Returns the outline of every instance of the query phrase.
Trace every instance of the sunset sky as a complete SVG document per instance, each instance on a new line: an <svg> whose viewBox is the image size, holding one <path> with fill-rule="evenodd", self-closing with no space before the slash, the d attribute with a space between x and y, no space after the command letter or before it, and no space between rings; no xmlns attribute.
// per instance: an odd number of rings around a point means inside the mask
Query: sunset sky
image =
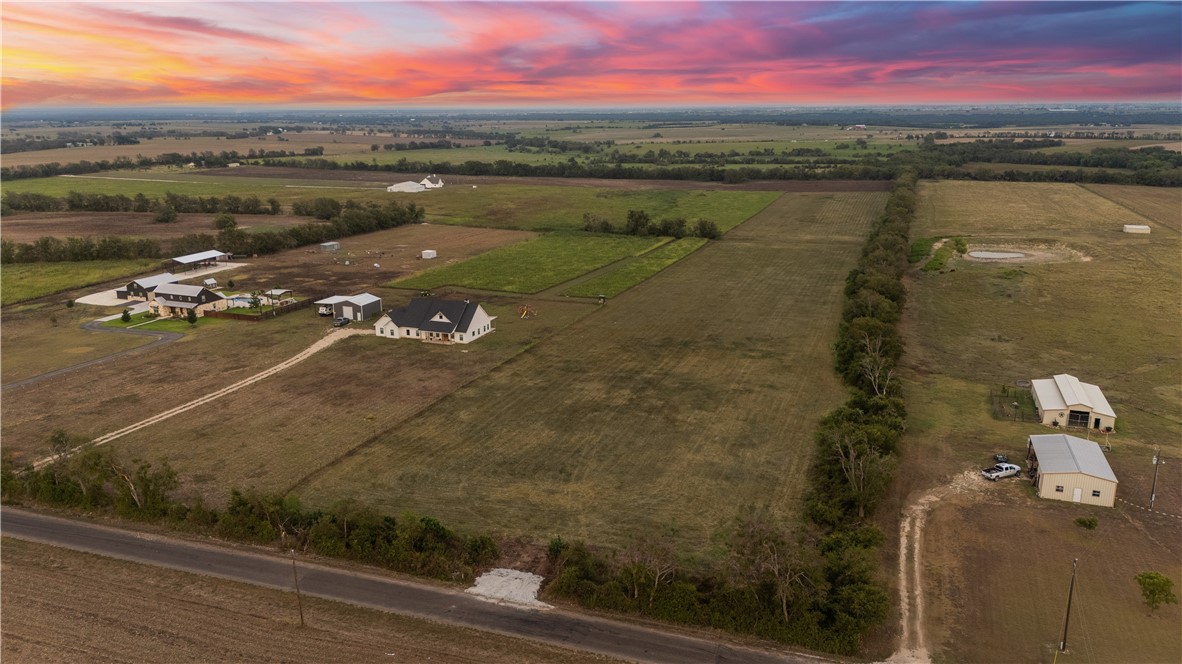
<svg viewBox="0 0 1182 664"><path fill-rule="evenodd" d="M871 3L715 2L693 3L244 2L38 3L3 2L2 107L185 105L312 107L462 107L879 104L1110 101L1178 101L1182 92L1182 3L1165 3Z"/></svg>

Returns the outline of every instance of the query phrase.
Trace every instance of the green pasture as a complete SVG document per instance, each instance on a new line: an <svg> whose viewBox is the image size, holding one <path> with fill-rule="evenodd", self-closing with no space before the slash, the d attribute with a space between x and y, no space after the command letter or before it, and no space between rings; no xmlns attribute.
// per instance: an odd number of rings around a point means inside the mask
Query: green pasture
<svg viewBox="0 0 1182 664"><path fill-rule="evenodd" d="M417 289L428 289L445 286L452 286L504 292L535 293L560 284L619 260L640 254L653 247L669 241L670 238L554 233L516 244L499 248L463 262L447 265L404 279L393 281L389 286Z"/></svg>
<svg viewBox="0 0 1182 664"><path fill-rule="evenodd" d="M600 295L613 297L644 281L697 250L706 244L709 240L693 237L679 239L647 252L616 268L602 275L598 275L566 290L563 294L576 297L596 297Z"/></svg>
<svg viewBox="0 0 1182 664"><path fill-rule="evenodd" d="M101 283L125 276L132 276L149 270L159 265L159 259L134 259L125 260L5 264L0 271L0 303L4 306L56 293Z"/></svg>
<svg viewBox="0 0 1182 664"><path fill-rule="evenodd" d="M713 220L723 232L745 221L779 196L779 192L743 191L629 189L537 185L497 184L477 187L451 186L424 194L389 194L402 202L414 202L426 208L428 222L536 231L583 229L583 213L592 213L622 227L630 210L645 210L655 220L682 217L691 223L698 219Z"/></svg>

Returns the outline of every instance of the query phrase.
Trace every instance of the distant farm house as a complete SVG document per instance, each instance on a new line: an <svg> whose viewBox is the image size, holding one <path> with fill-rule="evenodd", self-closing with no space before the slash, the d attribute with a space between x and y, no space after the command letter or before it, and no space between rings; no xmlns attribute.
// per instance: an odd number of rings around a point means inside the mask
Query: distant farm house
<svg viewBox="0 0 1182 664"><path fill-rule="evenodd" d="M1029 467L1034 474L1034 485L1037 489L1039 497L1077 503L1113 507L1118 481L1099 446L1095 442L1064 434L1029 435L1027 461Z"/></svg>
<svg viewBox="0 0 1182 664"><path fill-rule="evenodd" d="M427 343L448 344L467 344L494 331L493 321L496 317L488 315L481 305L468 300L458 301L429 298L413 298L406 308L392 311L382 316L375 324L375 333L380 337L395 339L413 339Z"/></svg>
<svg viewBox="0 0 1182 664"><path fill-rule="evenodd" d="M161 285L154 289L152 300L149 305L149 309L160 316L181 317L187 316L189 310L194 310L198 315L207 310L218 310L226 308L225 297L202 286L188 285L171 283Z"/></svg>
<svg viewBox="0 0 1182 664"><path fill-rule="evenodd" d="M441 188L444 186L444 181L438 176L433 174L419 182L424 188L428 189Z"/></svg>
<svg viewBox="0 0 1182 664"><path fill-rule="evenodd" d="M1066 374L1060 374L1048 379L1036 379L1031 381L1032 394L1042 423L1048 426L1060 426L1106 430L1114 429L1116 415L1098 386L1079 381L1076 377Z"/></svg>

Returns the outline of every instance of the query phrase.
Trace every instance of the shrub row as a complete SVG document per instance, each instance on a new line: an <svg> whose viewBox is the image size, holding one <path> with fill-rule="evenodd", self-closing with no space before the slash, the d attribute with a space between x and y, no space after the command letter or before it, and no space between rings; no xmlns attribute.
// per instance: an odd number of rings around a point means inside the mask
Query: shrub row
<svg viewBox="0 0 1182 664"><path fill-rule="evenodd" d="M623 226L616 226L607 218L587 212L583 216L583 230L589 232L646 236L659 236L679 238L690 236L712 239L721 238L721 233L716 223L706 219L698 219L691 227L685 218L667 218L654 222L645 210L629 210Z"/></svg>
<svg viewBox="0 0 1182 664"><path fill-rule="evenodd" d="M351 502L343 502L326 511L304 508L295 497L261 493L253 490L232 490L225 509L208 508L199 497L189 501L177 500L178 477L166 462L157 467L141 459L126 463L108 449L92 448L38 469L27 468L18 473L7 455L0 467L0 494L5 504L37 503L111 513L130 519L155 522L233 540L354 560L404 572L455 581L471 581L476 570L493 562L498 555L496 542L489 536L466 536L447 528L436 519L407 513L396 519ZM52 436L68 448L69 437L60 431Z"/></svg>
<svg viewBox="0 0 1182 664"><path fill-rule="evenodd" d="M0 240L0 264L43 262L70 262L100 260L116 260L146 258L159 258L162 254L159 242L144 238L139 239L116 236L110 236L99 238L89 238L69 237L62 239L47 236L30 243L19 243L7 240Z"/></svg>
<svg viewBox="0 0 1182 664"><path fill-rule="evenodd" d="M180 213L279 214L282 210L278 199L271 198L264 202L253 194L243 197L232 195L221 197L201 197L167 192L163 199L150 198L139 192L133 198L122 194L83 193L72 190L63 198L34 193L5 192L2 199L4 210L46 211L141 212L160 212L167 209Z"/></svg>

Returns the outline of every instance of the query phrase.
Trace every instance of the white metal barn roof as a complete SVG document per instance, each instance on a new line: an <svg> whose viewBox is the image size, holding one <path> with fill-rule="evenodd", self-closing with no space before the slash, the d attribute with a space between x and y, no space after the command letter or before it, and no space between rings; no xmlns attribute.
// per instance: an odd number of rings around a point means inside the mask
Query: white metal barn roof
<svg viewBox="0 0 1182 664"><path fill-rule="evenodd" d="M1029 440L1038 461L1038 469L1040 473L1080 473L1114 482L1118 482L1102 451L1097 443L1064 434L1030 435Z"/></svg>
<svg viewBox="0 0 1182 664"><path fill-rule="evenodd" d="M171 296L196 296L200 295L204 288L200 286L170 283L171 284L163 284L156 288L155 293L158 299L162 296L166 297Z"/></svg>
<svg viewBox="0 0 1182 664"><path fill-rule="evenodd" d="M1082 382L1073 376L1066 374L1060 374L1048 379L1036 379L1031 381L1032 388L1044 410L1062 410L1074 405L1082 405L1099 414L1117 417L1098 386Z"/></svg>
<svg viewBox="0 0 1182 664"><path fill-rule="evenodd" d="M331 296L330 297L315 301L314 304L321 305L333 305L350 300L349 296Z"/></svg>
<svg viewBox="0 0 1182 664"><path fill-rule="evenodd" d="M132 282L143 288L150 288L165 284L176 282L180 278L167 272L159 274L137 279Z"/></svg>
<svg viewBox="0 0 1182 664"><path fill-rule="evenodd" d="M227 253L215 250L206 251L173 258L172 260L178 263L185 264L197 263L198 262L223 258L229 255Z"/></svg>
<svg viewBox="0 0 1182 664"><path fill-rule="evenodd" d="M380 297L367 293L363 293L347 298L352 303L361 306L381 301Z"/></svg>

